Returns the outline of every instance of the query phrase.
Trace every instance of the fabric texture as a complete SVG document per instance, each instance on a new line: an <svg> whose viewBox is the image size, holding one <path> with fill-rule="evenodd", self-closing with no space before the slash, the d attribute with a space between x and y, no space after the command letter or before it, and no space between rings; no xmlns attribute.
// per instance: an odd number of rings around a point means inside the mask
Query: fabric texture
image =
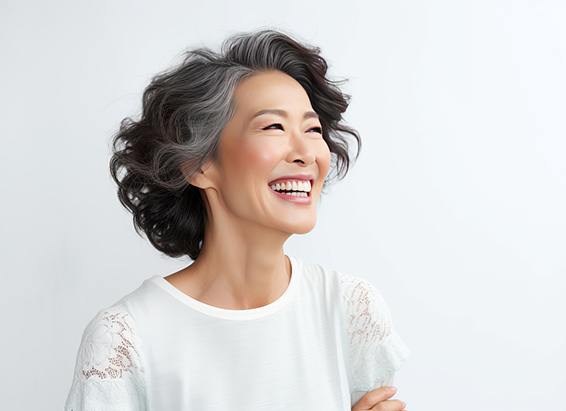
<svg viewBox="0 0 566 411"><path fill-rule="evenodd" d="M108 308L99 311L87 325L83 333L75 365L74 377L65 407L67 411L138 410L145 410L145 391L144 370L140 355L143 347L136 333L134 321L124 306L118 303Z"/></svg>
<svg viewBox="0 0 566 411"><path fill-rule="evenodd" d="M232 310L208 305L180 291L159 274L148 278L136 289L113 304L98 311L84 329L77 355L72 383L65 404L65 411L132 410L204 410L284 411L315 409L350 411L352 405L368 391L393 382L394 375L410 355L410 351L393 327L390 310L379 290L367 280L289 256L292 272L289 286L279 298L266 306L244 310Z"/></svg>
<svg viewBox="0 0 566 411"><path fill-rule="evenodd" d="M384 386L392 386L395 373L400 369L412 352L394 328L390 309L382 294L372 283L365 279L343 273L338 273L343 305L345 314L345 324L349 341L350 352L349 359L351 372L351 380L352 404L356 402L368 391Z"/></svg>

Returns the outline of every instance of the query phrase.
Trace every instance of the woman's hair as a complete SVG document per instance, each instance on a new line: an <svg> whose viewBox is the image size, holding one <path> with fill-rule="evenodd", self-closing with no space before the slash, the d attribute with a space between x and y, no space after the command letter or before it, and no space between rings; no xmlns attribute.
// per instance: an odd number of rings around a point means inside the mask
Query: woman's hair
<svg viewBox="0 0 566 411"><path fill-rule="evenodd" d="M217 150L222 130L234 113L233 95L239 82L261 70L278 70L291 76L305 89L313 108L319 115L324 139L331 153L331 168L324 182L322 192L332 177L332 171L340 180L346 175L350 166L349 145L344 134L352 135L357 141L356 161L361 149L361 140L357 131L343 124L341 114L347 110L351 96L340 91L337 86L348 80L333 81L326 78L327 62L319 55L320 48L302 44L283 32L270 29L263 29L258 31L233 35L223 42L219 54L205 47L186 51L180 64L154 76L143 93L141 118L136 121L128 117L123 119L112 141L113 154L110 160L110 172L118 187L118 196L122 205L132 213L136 232L143 230L154 247L171 257L188 256L195 261L201 249L208 217L201 189L188 183L186 176L197 172L208 159L217 160Z"/></svg>

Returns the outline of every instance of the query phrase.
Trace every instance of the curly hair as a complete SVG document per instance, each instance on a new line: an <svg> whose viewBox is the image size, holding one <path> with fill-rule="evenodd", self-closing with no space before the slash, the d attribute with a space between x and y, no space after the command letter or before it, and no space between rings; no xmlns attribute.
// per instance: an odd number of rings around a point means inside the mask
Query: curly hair
<svg viewBox="0 0 566 411"><path fill-rule="evenodd" d="M261 70L279 70L294 78L305 90L315 111L319 114L324 139L331 153L331 168L324 182L322 191L333 178L332 173L341 180L347 174L350 164L349 145L345 134L353 136L357 142L356 161L361 149L361 140L358 132L343 123L341 114L347 110L351 96L341 91L337 86L348 80L333 81L326 78L327 62L320 55L320 48L301 43L286 33L269 28L252 32L240 32L224 40L219 53L203 47L185 51L182 61L177 65L154 76L143 93L141 118L137 121L127 117L122 120L118 132L113 135L110 168L111 176L118 186L118 197L122 205L132 213L135 231L141 236L140 230L144 232L153 246L170 257L188 256L195 261L201 251L208 216L201 189L188 183L187 176L198 171L209 159L216 160L221 131L234 114L233 94L240 81Z"/></svg>

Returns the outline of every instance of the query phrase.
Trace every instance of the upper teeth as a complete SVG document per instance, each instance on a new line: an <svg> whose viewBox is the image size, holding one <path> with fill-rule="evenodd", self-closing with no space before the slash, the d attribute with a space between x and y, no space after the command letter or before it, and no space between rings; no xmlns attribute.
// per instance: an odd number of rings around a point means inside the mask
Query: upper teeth
<svg viewBox="0 0 566 411"><path fill-rule="evenodd" d="M311 192L311 186L310 181L287 181L285 182L279 182L271 185L272 190L289 190L298 191Z"/></svg>

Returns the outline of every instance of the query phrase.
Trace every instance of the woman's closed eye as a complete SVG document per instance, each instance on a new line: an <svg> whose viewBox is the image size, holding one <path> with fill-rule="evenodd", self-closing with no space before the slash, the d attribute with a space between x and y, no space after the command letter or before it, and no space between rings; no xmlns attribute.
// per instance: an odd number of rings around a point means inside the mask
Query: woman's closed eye
<svg viewBox="0 0 566 411"><path fill-rule="evenodd" d="M265 130L269 129L273 126L279 126L281 130L284 130L282 125L279 123L274 123L262 129ZM321 134L322 134L322 130L321 127L316 126L309 129L308 131L313 130L317 130L315 131Z"/></svg>

